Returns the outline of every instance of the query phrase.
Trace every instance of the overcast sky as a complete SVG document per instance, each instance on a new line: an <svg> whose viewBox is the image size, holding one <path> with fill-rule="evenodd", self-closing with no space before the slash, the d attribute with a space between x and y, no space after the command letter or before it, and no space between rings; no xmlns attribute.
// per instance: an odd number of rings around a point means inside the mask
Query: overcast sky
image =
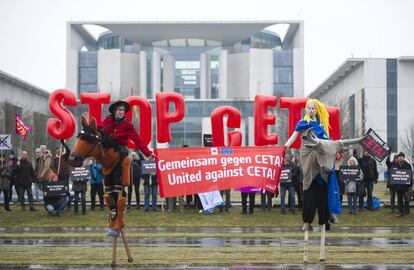
<svg viewBox="0 0 414 270"><path fill-rule="evenodd" d="M310 93L320 84L342 63L349 57L376 57L387 58L414 55L414 1L406 0L352 0L338 1L306 0L302 1L288 0L281 1L269 0L242 1L238 0L138 0L133 1L121 0L113 1L93 0L0 0L0 69L8 73L49 91L65 87L66 22L71 20L80 21L88 20L135 21L220 21L243 20L253 21L258 20L303 20L305 27L305 94Z"/></svg>

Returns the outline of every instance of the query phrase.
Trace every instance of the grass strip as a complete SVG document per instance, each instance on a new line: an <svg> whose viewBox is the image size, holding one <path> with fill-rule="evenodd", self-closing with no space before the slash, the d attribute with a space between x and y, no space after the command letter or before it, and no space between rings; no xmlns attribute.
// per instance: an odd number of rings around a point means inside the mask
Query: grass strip
<svg viewBox="0 0 414 270"><path fill-rule="evenodd" d="M118 261L120 265L129 266L160 265L224 265L247 264L302 264L302 247L234 247L212 248L187 248L161 247L131 247L131 251L135 261L131 264L127 262L127 258L122 246L118 247ZM53 247L49 248L41 247L24 248L20 247L5 247L0 250L2 257L0 265L109 265L111 256L111 248L91 248L75 247L65 248ZM414 264L414 251L412 247L385 248L379 247L344 247L328 246L326 250L327 263L332 264ZM318 263L319 247L310 246L310 263Z"/></svg>

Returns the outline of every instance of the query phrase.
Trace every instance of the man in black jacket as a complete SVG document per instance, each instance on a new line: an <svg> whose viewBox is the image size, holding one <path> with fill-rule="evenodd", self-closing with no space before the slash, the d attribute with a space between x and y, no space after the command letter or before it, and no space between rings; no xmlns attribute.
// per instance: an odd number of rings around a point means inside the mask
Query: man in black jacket
<svg viewBox="0 0 414 270"><path fill-rule="evenodd" d="M372 158L371 157L367 151L364 151L363 156L362 158L358 160L361 168L363 172L364 176L363 182L364 182L367 194L367 205L369 210L373 210L372 203L372 197L374 182L377 183L378 177L378 173L376 161ZM362 211L363 205L363 200L364 196L359 196L359 207Z"/></svg>
<svg viewBox="0 0 414 270"><path fill-rule="evenodd" d="M18 193L22 212L25 210L25 200L24 195L26 191L29 202L30 211L37 211L34 207L32 191L32 184L35 179L34 170L31 162L27 161L28 155L27 151L22 151L21 159L17 162L16 175L16 180L15 185L19 191Z"/></svg>
<svg viewBox="0 0 414 270"><path fill-rule="evenodd" d="M405 196L404 195L405 192L413 188L413 183L412 168L409 163L405 161L405 155L403 152L399 152L397 159L397 162L393 164L393 168L407 170L411 171L411 175L410 184L408 185L396 185L394 186L397 194L398 207L399 211L399 216L401 217L410 213L409 202Z"/></svg>

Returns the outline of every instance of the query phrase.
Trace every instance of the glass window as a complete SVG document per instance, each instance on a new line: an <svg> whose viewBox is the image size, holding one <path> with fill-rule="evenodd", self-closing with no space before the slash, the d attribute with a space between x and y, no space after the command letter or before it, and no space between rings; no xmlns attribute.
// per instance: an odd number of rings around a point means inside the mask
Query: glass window
<svg viewBox="0 0 414 270"><path fill-rule="evenodd" d="M97 69L95 68L80 68L79 71L79 83L82 84L96 84L97 82Z"/></svg>
<svg viewBox="0 0 414 270"><path fill-rule="evenodd" d="M293 54L291 50L275 50L273 55L274 59L274 66L278 67L287 66L293 66Z"/></svg>
<svg viewBox="0 0 414 270"><path fill-rule="evenodd" d="M79 67L97 67L97 52L95 51L83 51L79 52Z"/></svg>
<svg viewBox="0 0 414 270"><path fill-rule="evenodd" d="M293 84L275 84L274 87L274 95L280 97L292 97L293 95Z"/></svg>
<svg viewBox="0 0 414 270"><path fill-rule="evenodd" d="M387 142L396 152L398 148L398 114L397 105L398 107L398 103L397 72L397 59L387 59L386 64L387 76Z"/></svg>
<svg viewBox="0 0 414 270"><path fill-rule="evenodd" d="M283 83L293 83L293 69L289 67L279 67L274 69L274 81L276 84Z"/></svg>

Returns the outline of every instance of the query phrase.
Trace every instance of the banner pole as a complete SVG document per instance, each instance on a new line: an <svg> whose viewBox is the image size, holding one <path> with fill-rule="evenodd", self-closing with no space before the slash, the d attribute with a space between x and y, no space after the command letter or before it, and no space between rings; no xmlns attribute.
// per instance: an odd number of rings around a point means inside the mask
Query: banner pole
<svg viewBox="0 0 414 270"><path fill-rule="evenodd" d="M61 143L59 150L60 148L60 152L58 164L57 177L59 178L60 167L62 154L62 145Z"/></svg>

